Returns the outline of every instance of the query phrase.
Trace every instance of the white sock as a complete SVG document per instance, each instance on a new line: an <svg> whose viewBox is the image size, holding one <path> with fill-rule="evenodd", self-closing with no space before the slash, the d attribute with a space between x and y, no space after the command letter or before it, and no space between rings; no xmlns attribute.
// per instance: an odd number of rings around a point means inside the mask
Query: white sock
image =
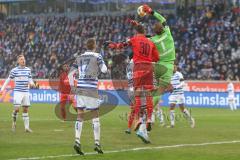
<svg viewBox="0 0 240 160"><path fill-rule="evenodd" d="M191 117L190 112L185 108L183 111L183 113L190 121Z"/></svg>
<svg viewBox="0 0 240 160"><path fill-rule="evenodd" d="M93 127L94 135L95 144L99 144L100 140L100 123L99 118L94 118L93 120L92 118L92 123Z"/></svg>
<svg viewBox="0 0 240 160"><path fill-rule="evenodd" d="M230 108L233 112L234 109L233 106L234 108L233 103L229 103Z"/></svg>
<svg viewBox="0 0 240 160"><path fill-rule="evenodd" d="M79 144L80 142L81 135L83 123L82 121L76 121L75 124L75 142L76 140Z"/></svg>
<svg viewBox="0 0 240 160"><path fill-rule="evenodd" d="M193 119L189 111L185 108L183 111L183 113L190 122L194 121L193 120Z"/></svg>
<svg viewBox="0 0 240 160"><path fill-rule="evenodd" d="M140 133L141 132L145 132L146 130L146 123L142 123L139 128Z"/></svg>
<svg viewBox="0 0 240 160"><path fill-rule="evenodd" d="M25 129L29 129L29 117L28 113L22 113L22 115L24 123Z"/></svg>
<svg viewBox="0 0 240 160"><path fill-rule="evenodd" d="M176 125L175 124L175 111L174 110L170 110L170 121L172 126Z"/></svg>
<svg viewBox="0 0 240 160"><path fill-rule="evenodd" d="M233 109L236 110L237 110L237 107L235 102L233 102Z"/></svg>
<svg viewBox="0 0 240 160"><path fill-rule="evenodd" d="M162 109L159 109L157 112L158 118L159 116L160 123L164 123L164 120L163 113Z"/></svg>

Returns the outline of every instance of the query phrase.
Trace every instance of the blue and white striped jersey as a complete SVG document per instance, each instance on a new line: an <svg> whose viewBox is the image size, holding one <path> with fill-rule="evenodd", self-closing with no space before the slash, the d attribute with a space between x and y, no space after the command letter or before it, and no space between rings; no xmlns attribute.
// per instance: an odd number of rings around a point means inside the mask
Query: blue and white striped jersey
<svg viewBox="0 0 240 160"><path fill-rule="evenodd" d="M127 74L128 85L129 89L131 87L133 87L133 60L131 60L127 66L126 70Z"/></svg>
<svg viewBox="0 0 240 160"><path fill-rule="evenodd" d="M105 64L101 55L97 53L88 51L83 54L77 57L76 59L76 63L78 67L79 77L77 86L78 88L82 88L97 89L98 81L98 77L100 73L101 72L105 73L107 72L107 68Z"/></svg>
<svg viewBox="0 0 240 160"><path fill-rule="evenodd" d="M234 86L232 82L230 82L230 84L229 82L227 86L228 96L233 96L234 98Z"/></svg>
<svg viewBox="0 0 240 160"><path fill-rule="evenodd" d="M12 69L9 76L10 79L14 79L15 84L14 91L23 92L29 92L29 83L33 83L31 72L31 69L27 67L22 68L20 67L16 67Z"/></svg>
<svg viewBox="0 0 240 160"><path fill-rule="evenodd" d="M184 80L182 73L181 73L177 71L173 74L173 75L171 79L171 85L173 86L173 90L172 95L184 94L182 93L184 93L183 86L184 88L184 83L183 78Z"/></svg>

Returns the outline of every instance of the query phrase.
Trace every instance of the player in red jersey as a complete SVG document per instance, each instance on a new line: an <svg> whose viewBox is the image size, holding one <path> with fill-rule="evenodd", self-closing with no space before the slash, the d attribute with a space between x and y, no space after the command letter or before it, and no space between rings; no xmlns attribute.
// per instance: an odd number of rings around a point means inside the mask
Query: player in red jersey
<svg viewBox="0 0 240 160"><path fill-rule="evenodd" d="M145 30L143 26L139 24L134 26L137 33L126 42L119 43L115 43L111 42L108 46L108 47L113 49L122 48L128 46L132 47L133 55L133 61L134 65L133 70L133 83L135 94L134 115L136 118L139 114L140 109L141 105L141 96L144 96L146 98L147 116L147 126L148 130L151 130L151 118L153 110L153 100L151 92L154 88L153 81L154 81L154 77L153 72L154 70L152 62L157 62L159 59L159 54L153 42L150 41L145 35ZM139 125L139 127L141 123L140 121Z"/></svg>
<svg viewBox="0 0 240 160"><path fill-rule="evenodd" d="M72 95L71 92L71 87L69 81L68 74L69 76L69 66L68 64L64 64L61 69L62 69L60 73L59 79L60 79L59 85L60 97L60 107L61 115L63 120L66 121L66 109L65 107L68 101L69 105L73 105L74 109L76 108L76 104L73 93Z"/></svg>

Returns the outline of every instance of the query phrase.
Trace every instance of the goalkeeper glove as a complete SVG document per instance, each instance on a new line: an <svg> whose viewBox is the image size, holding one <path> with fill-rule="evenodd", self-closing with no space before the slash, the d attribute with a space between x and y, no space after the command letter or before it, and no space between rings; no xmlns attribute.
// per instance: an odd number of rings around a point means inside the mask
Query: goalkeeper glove
<svg viewBox="0 0 240 160"><path fill-rule="evenodd" d="M148 14L153 14L154 12L151 7L150 7L146 4L144 4L143 7L143 11L147 13Z"/></svg>

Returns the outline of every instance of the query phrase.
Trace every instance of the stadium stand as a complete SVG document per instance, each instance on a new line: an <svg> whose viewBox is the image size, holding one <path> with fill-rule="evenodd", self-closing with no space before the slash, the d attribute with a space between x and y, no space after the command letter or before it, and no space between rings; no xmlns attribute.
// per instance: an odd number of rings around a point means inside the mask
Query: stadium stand
<svg viewBox="0 0 240 160"><path fill-rule="evenodd" d="M24 51L27 61L27 65L32 68L34 78L48 78L49 74L60 64L65 60L71 58L75 53L80 54L85 50L84 45L85 39L92 37L96 37L98 44L98 51L102 53L103 43L108 40L115 41L123 41L133 34L133 30L132 26L126 24L125 20L129 17L136 18L135 15L127 15L115 16L110 15L100 16L79 16L76 18L64 16L44 16L44 15L32 17L10 18L1 21L0 26L0 77L4 79L15 65L16 56ZM230 77L235 80L240 80L240 18L240 8L225 9L221 4L217 4L206 7L204 10L199 10L193 7L188 8L188 14L181 9L177 9L178 15L167 15L169 24L176 43L177 58L179 65L186 79L197 80L224 80ZM109 50L105 50L104 58L113 73L119 78L125 78L124 69L118 62L119 56L114 54ZM154 19L144 21L149 34L152 34L151 29ZM104 76L100 78L110 78Z"/></svg>

